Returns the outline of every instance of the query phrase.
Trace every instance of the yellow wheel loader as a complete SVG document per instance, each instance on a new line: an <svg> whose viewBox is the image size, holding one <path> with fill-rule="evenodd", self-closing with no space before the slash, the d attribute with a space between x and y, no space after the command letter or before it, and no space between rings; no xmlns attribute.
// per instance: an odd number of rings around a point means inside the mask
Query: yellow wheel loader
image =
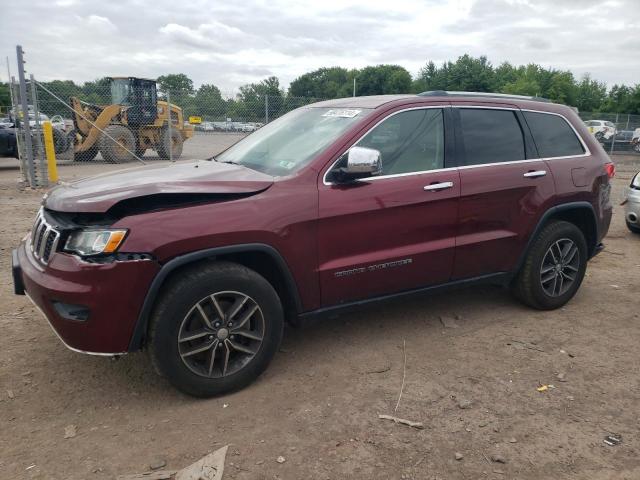
<svg viewBox="0 0 640 480"><path fill-rule="evenodd" d="M131 152L140 158L148 148L155 150L161 158L167 159L171 156L174 160L180 157L184 141L193 136L193 126L184 124L182 108L172 104L170 116L167 102L157 100L156 81L132 77L113 77L110 84L112 101L111 105L93 105L74 97L70 100L73 111L73 120L75 128L74 149L74 158L78 161L91 161L100 152L105 161L112 163L126 162L135 159ZM172 123L169 129L169 117Z"/></svg>

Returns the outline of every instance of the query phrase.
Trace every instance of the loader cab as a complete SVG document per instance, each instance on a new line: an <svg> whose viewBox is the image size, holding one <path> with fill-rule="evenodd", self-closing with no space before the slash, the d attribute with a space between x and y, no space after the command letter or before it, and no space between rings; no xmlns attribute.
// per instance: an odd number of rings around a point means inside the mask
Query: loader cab
<svg viewBox="0 0 640 480"><path fill-rule="evenodd" d="M127 110L127 120L130 125L146 125L154 123L157 117L157 101L156 82L153 80L143 79L132 77L111 78L111 85L112 103L130 107Z"/></svg>

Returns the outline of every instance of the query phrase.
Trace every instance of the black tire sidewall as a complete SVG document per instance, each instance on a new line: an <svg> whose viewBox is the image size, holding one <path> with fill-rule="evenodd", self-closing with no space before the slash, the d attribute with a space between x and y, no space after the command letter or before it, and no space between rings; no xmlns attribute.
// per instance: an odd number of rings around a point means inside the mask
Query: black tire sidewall
<svg viewBox="0 0 640 480"><path fill-rule="evenodd" d="M530 284L532 289L531 294L539 308L546 309L553 309L561 307L565 304L573 297L580 287L585 275L588 258L588 253L586 241L582 233L579 228L572 224L567 222L558 222L544 229L542 233L536 242L531 252L532 258L532 264ZM580 258L579 270L576 275L576 279L571 287L564 294L557 297L551 297L544 290L539 278L543 260L550 246L555 242L563 238L567 238L571 240L577 245Z"/></svg>
<svg viewBox="0 0 640 480"><path fill-rule="evenodd" d="M634 225L629 222L630 221L625 220L626 225L630 232L637 234L640 234L640 226Z"/></svg>
<svg viewBox="0 0 640 480"><path fill-rule="evenodd" d="M127 127L123 125L110 125L105 128L98 141L99 145L99 150L104 160L109 163L122 163L130 161L134 159L134 155L128 152L127 152L121 156L116 155L114 141L110 137L117 139L119 137L125 136L128 145L125 147L133 153L137 147L134 133Z"/></svg>
<svg viewBox="0 0 640 480"><path fill-rule="evenodd" d="M263 277L252 271L239 269L219 271L211 269L194 277L187 275L184 280L174 284L168 302L162 302L157 313L152 320L154 322L151 349L156 367L176 388L190 395L205 397L226 393L244 387L258 377L267 367L279 347L283 333L284 317L279 299L273 288ZM243 369L225 377L211 379L195 374L183 362L179 355L177 339L181 321L194 304L210 294L222 291L237 291L248 295L258 303L265 320L265 332L259 351Z"/></svg>

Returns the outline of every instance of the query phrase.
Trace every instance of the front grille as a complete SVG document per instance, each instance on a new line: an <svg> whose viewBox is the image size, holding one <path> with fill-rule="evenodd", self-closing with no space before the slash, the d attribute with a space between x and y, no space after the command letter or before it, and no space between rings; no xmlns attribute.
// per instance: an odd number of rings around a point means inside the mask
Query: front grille
<svg viewBox="0 0 640 480"><path fill-rule="evenodd" d="M51 256L56 250L60 236L60 232L46 222L43 211L41 209L37 216L31 232L31 249L35 257L43 263L47 264Z"/></svg>

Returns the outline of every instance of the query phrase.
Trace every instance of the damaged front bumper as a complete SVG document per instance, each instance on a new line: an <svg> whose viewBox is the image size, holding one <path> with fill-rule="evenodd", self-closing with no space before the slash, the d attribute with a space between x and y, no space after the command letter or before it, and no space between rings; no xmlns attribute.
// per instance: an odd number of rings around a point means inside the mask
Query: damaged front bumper
<svg viewBox="0 0 640 480"><path fill-rule="evenodd" d="M88 263L76 256L60 252L53 255L48 264L44 265L32 254L26 239L12 254L12 268L15 294L26 294L48 321L57 335L68 348L78 352L102 355L119 355L127 352L140 310L150 284L160 268L155 260L116 261L108 263Z"/></svg>

